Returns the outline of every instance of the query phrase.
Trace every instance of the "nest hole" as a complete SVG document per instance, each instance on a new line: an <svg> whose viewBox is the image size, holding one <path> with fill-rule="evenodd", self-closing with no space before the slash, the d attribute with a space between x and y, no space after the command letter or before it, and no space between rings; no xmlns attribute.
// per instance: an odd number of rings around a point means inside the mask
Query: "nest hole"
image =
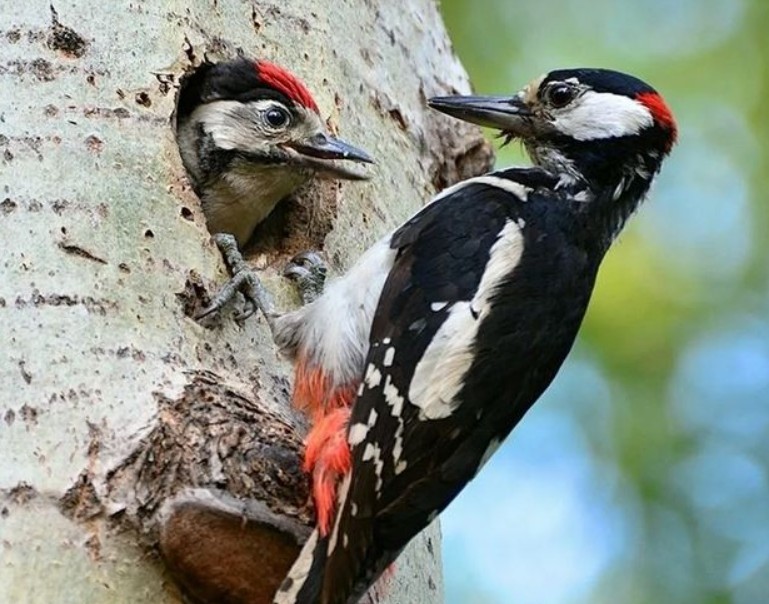
<svg viewBox="0 0 769 604"><path fill-rule="evenodd" d="M279 262L305 250L322 250L326 236L332 230L337 213L340 190L344 185L334 181L314 179L279 202L265 220L258 225L242 250L246 258L258 256L266 257L270 263ZM193 191L200 200L204 189L217 172L227 168L227 163L238 155L234 153L217 154L216 159L209 157L202 163L200 151L207 145L213 145L213 139L203 131L204 127L194 120L195 113L203 106L217 100L206 77L218 63L206 60L198 66L192 66L178 78L179 83L172 122L181 159ZM181 210L181 217L188 220L191 213ZM207 56L205 52L193 52L192 57Z"/></svg>

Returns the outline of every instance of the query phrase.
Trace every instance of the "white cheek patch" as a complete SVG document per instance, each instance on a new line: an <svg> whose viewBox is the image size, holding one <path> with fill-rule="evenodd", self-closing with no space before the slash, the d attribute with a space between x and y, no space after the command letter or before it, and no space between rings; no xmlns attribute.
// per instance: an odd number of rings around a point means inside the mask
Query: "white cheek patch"
<svg viewBox="0 0 769 604"><path fill-rule="evenodd" d="M193 112L192 118L203 124L205 131L211 135L219 148L226 150L256 147L263 137L263 130L255 119L243 119L243 112L248 109L240 102L229 100L221 100L203 104Z"/></svg>
<svg viewBox="0 0 769 604"><path fill-rule="evenodd" d="M214 139L218 147L226 150L260 148L265 146L266 141L279 139L284 136L285 128L272 129L263 124L261 114L272 108L289 111L283 104L271 99L263 99L246 103L230 100L220 100L202 104L191 114L194 120L203 124L205 129ZM311 135L322 128L320 120L316 114L300 107L294 109L294 114L300 118L292 118L293 134L298 138Z"/></svg>
<svg viewBox="0 0 769 604"><path fill-rule="evenodd" d="M553 126L562 133L574 139L582 141L635 135L644 129L652 126L654 122L652 114L644 105L626 96L589 90L583 94L570 105L554 113Z"/></svg>

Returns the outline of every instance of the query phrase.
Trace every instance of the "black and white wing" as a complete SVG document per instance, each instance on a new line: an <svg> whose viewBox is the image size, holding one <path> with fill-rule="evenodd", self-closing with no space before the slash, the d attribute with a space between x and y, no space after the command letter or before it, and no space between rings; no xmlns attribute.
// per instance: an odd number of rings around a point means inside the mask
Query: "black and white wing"
<svg viewBox="0 0 769 604"><path fill-rule="evenodd" d="M307 580L295 602L333 604L355 602L412 538L430 522L455 497L548 384L571 345L582 315L555 328L546 314L559 311L543 300L549 293L543 277L521 273L523 255L544 255L545 269L560 273L566 257L557 238L539 238L536 227L527 226L523 216L531 189L509 179L490 175L469 181L444 194L394 233L390 245L399 252L381 295L372 326L365 373L350 419L348 438L352 451L352 472L340 486L338 515L327 542L318 543L312 560L305 559ZM531 349L542 348L530 338L553 339L546 345L554 350L553 361L532 372L528 370Z"/></svg>

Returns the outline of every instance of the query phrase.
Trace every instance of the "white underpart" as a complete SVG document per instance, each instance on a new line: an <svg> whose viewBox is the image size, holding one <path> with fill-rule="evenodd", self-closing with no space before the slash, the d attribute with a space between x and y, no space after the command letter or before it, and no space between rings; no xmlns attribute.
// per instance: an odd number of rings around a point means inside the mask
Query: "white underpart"
<svg viewBox="0 0 769 604"><path fill-rule="evenodd" d="M275 595L274 604L296 604L296 597L306 581L312 565L314 551L318 541L319 535L317 530L314 530L304 545L299 556L294 563L289 572L288 577L293 581L289 589L285 590L279 590Z"/></svg>
<svg viewBox="0 0 769 604"><path fill-rule="evenodd" d="M580 141L635 135L645 128L652 126L654 122L653 116L646 106L627 96L588 90L564 108L553 112L553 125L562 133Z"/></svg>
<svg viewBox="0 0 769 604"><path fill-rule="evenodd" d="M465 375L473 360L473 346L480 324L489 313L491 299L501 282L511 274L520 261L524 246L524 239L519 225L513 221L508 221L500 232L497 240L490 250L490 256L476 293L471 301L461 301L453 304L446 319L439 329L417 365L409 388L408 399L420 409L420 419L440 419L450 416L458 404L456 396L462 386Z"/></svg>
<svg viewBox="0 0 769 604"><path fill-rule="evenodd" d="M309 362L323 368L325 373L336 384L356 383L361 379L368 347L369 334L375 309L385 281L394 261L396 251L389 248L390 234L369 248L344 277L330 282L322 296L314 302L296 311L287 314L277 319L275 338L280 347L290 351L295 347L309 355Z"/></svg>

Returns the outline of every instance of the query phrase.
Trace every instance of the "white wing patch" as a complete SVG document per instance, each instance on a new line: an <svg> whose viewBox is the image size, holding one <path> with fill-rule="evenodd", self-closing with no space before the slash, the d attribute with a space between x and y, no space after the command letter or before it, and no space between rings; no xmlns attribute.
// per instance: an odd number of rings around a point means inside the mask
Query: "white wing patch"
<svg viewBox="0 0 769 604"><path fill-rule="evenodd" d="M439 329L417 365L409 389L408 397L412 404L420 408L420 420L442 419L450 416L458 404L456 397L463 383L465 374L473 361L472 347L481 322L489 312L491 298L504 278L508 277L519 263L524 247L524 239L519 225L514 221L508 221L500 232L497 240L490 250L490 256L474 298L470 301L457 302L452 307L447 318Z"/></svg>
<svg viewBox="0 0 769 604"><path fill-rule="evenodd" d="M625 136L638 134L642 130L653 125L654 121L652 114L643 104L623 95L588 90L563 109L554 111L553 125L561 132L577 140L583 141Z"/></svg>

